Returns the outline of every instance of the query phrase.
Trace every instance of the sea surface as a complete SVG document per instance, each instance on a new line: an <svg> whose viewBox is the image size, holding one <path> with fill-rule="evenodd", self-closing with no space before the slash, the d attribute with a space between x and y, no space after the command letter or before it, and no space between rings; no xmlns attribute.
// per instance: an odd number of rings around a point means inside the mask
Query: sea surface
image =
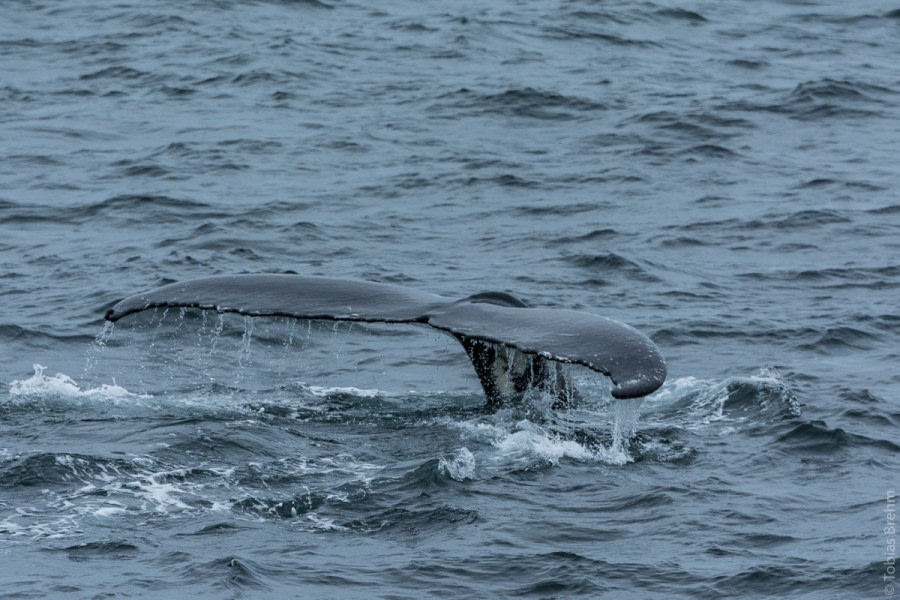
<svg viewBox="0 0 900 600"><path fill-rule="evenodd" d="M890 597L894 592L893 500L900 476L900 1L792 0L398 2L174 0L6 0L0 11L0 598L442 598L799 598L835 600ZM105 326L103 312L124 297L174 280L259 271L376 280L458 298L486 290L508 291L534 306L580 310L627 322L653 338L668 361L669 380L643 401L615 401L603 376L570 365L583 401L569 410L553 410L540 394L491 412L464 352L453 338L425 328L267 319L157 309Z"/></svg>

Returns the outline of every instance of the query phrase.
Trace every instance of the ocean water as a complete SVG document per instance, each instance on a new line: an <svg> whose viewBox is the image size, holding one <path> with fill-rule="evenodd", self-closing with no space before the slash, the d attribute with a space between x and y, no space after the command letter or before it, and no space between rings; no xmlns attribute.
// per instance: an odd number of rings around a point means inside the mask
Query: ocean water
<svg viewBox="0 0 900 600"><path fill-rule="evenodd" d="M900 2L783 0L401 2L172 0L46 2L23 0L0 5L0 598L878 598L894 594L893 497L900 481L900 168ZM104 326L103 312L124 296L170 282L209 274L288 272L389 282L452 297L500 289L538 306L583 310L627 322L653 338L669 362L667 384L642 401L615 401L601 376L570 366L584 398L573 410L552 410L541 396L489 412L470 364L454 339L415 327L366 326L156 310Z"/></svg>

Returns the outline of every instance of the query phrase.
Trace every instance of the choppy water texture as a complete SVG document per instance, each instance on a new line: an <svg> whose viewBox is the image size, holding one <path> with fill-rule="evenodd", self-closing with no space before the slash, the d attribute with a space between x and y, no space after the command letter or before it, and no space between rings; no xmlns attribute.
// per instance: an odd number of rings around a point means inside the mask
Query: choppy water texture
<svg viewBox="0 0 900 600"><path fill-rule="evenodd" d="M0 4L0 598L188 597L195 598L564 598L884 597L887 495L898 487L900 358L900 175L900 5L884 1L486 2L357 3L336 1L153 1L105 3L85 1ZM287 271L392 282L456 298L485 290L511 291L533 305L586 310L627 322L652 336L669 360L669 381L641 405L612 402L606 382L575 369L585 399L576 410L552 411L543 398L487 413L472 368L454 339L414 328L340 325L156 311L103 330L102 315L118 298L162 283L211 274Z"/></svg>

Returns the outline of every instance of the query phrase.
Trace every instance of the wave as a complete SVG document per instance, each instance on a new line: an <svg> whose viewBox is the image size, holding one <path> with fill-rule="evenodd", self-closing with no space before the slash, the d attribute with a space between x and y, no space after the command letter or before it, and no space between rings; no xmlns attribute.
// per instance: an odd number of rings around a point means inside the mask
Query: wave
<svg viewBox="0 0 900 600"><path fill-rule="evenodd" d="M145 79L151 76L149 73L125 66L118 65L108 67L80 76L80 80L87 81L101 79L121 79L128 80Z"/></svg>
<svg viewBox="0 0 900 600"><path fill-rule="evenodd" d="M273 589L267 584L275 574L282 575L279 570L260 562L241 557L229 555L224 557L203 561L193 561L185 566L181 559L176 571L182 586L193 584L203 584L203 586L239 594L244 591L269 591Z"/></svg>
<svg viewBox="0 0 900 600"><path fill-rule="evenodd" d="M847 326L827 327L824 331L814 332L815 339L809 342L799 343L795 346L800 350L811 351L821 354L828 354L835 351L854 350L865 350L875 348L882 340L881 336L858 328Z"/></svg>
<svg viewBox="0 0 900 600"><path fill-rule="evenodd" d="M606 109L602 104L578 97L527 87L525 88L512 88L500 93L477 93L467 88L462 88L451 94L439 97L440 103L435 108L451 108L471 114L496 114L515 117L562 121L575 119L587 114Z"/></svg>
<svg viewBox="0 0 900 600"><path fill-rule="evenodd" d="M537 206L524 206L516 209L516 212L526 216L562 216L596 211L601 207L597 204L593 203L568 203L564 204L548 204ZM595 231L591 234L587 234L578 239L587 241L598 238L602 235ZM603 230L608 232L613 230Z"/></svg>
<svg viewBox="0 0 900 600"><path fill-rule="evenodd" d="M653 336L654 340L669 347L704 345L705 341L718 339L754 341L758 343L780 342L785 347L822 354L839 353L846 350L870 350L881 346L886 339L884 334L895 333L896 325L892 319L886 320L867 318L858 318L854 316L851 320L857 326L843 325L838 322L832 327L823 328L809 327L786 327L770 323L757 323L736 327L728 321L710 321L660 328ZM871 323L868 327L858 327L863 322Z"/></svg>
<svg viewBox="0 0 900 600"><path fill-rule="evenodd" d="M852 448L863 447L886 452L889 456L896 456L900 451L900 445L890 440L876 439L859 434L850 433L840 427L830 428L822 421L811 421L797 426L777 438L774 443L783 447L792 454L798 453L807 454L826 454L843 453Z"/></svg>
<svg viewBox="0 0 900 600"><path fill-rule="evenodd" d="M563 259L568 263L581 268L600 273L621 275L627 278L645 282L657 282L661 280L649 270L637 262L612 252L608 252L604 254L580 254L564 256Z"/></svg>
<svg viewBox="0 0 900 600"><path fill-rule="evenodd" d="M866 100L874 101L885 95L898 93L890 88L858 81L825 79L799 84L791 93L791 98L799 102L805 102L813 100L828 99Z"/></svg>
<svg viewBox="0 0 900 600"><path fill-rule="evenodd" d="M882 109L889 103L888 98L896 94L896 90L882 86L858 81L825 78L799 84L786 94L782 93L779 98L769 103L743 100L724 104L720 108L728 111L749 112L766 112L782 114L790 118L803 121L847 119L859 119L883 116Z"/></svg>
<svg viewBox="0 0 900 600"><path fill-rule="evenodd" d="M91 336L83 334L73 334L58 332L48 332L15 324L0 324L0 339L5 343L15 342L16 343L23 342L27 345L46 345L56 343L68 343L84 345L92 341ZM12 278L18 274L6 274Z"/></svg>
<svg viewBox="0 0 900 600"><path fill-rule="evenodd" d="M607 44L613 46L625 47L646 48L658 46L659 44L651 40L646 40L629 38L605 31L591 29L585 28L582 22L581 26L547 27L543 29L543 34L551 39L564 40L585 40Z"/></svg>
<svg viewBox="0 0 900 600"><path fill-rule="evenodd" d="M126 472L133 466L132 461L125 459L107 459L76 454L36 453L31 455L7 457L0 465L0 487L11 489L36 486L51 487L67 486L73 482L81 482L91 479L102 479L114 474Z"/></svg>
<svg viewBox="0 0 900 600"><path fill-rule="evenodd" d="M768 62L761 60L739 59L733 59L726 61L726 64L744 69L754 70L763 68L769 65Z"/></svg>
<svg viewBox="0 0 900 600"><path fill-rule="evenodd" d="M396 533L408 540L411 533L414 538L417 532L441 533L460 526L472 524L478 520L479 516L477 510L458 508L443 504L435 507L409 508L394 507L385 509L366 518L347 522L344 526L347 529L369 534L389 534Z"/></svg>
<svg viewBox="0 0 900 600"><path fill-rule="evenodd" d="M676 8L668 8L657 10L654 14L657 16L678 21L684 21L697 24L698 23L706 23L708 20L700 14L692 11Z"/></svg>
<svg viewBox="0 0 900 600"><path fill-rule="evenodd" d="M68 559L77 562L99 559L114 560L128 560L134 558L136 554L140 553L140 548L136 545L125 540L108 539L101 541L87 542L68 546L48 548L52 552L65 553Z"/></svg>
<svg viewBox="0 0 900 600"><path fill-rule="evenodd" d="M228 213L205 203L159 195L128 194L116 196L95 202L72 206L62 206L36 205L3 207L5 215L0 216L0 223L14 224L35 223L67 223L78 224L91 223L102 216L119 219L132 219L137 215L146 219L164 219L168 222L181 220L186 222L205 217L210 218L227 216Z"/></svg>
<svg viewBox="0 0 900 600"><path fill-rule="evenodd" d="M669 424L676 423L691 430L702 430L712 425L753 427L759 425L794 419L801 415L801 405L788 383L774 368L763 368L756 375L732 377L721 381L697 379L693 377L680 378L667 383L649 398L648 409L649 417Z"/></svg>
<svg viewBox="0 0 900 600"><path fill-rule="evenodd" d="M856 267L829 267L799 270L790 269L761 272L755 271L734 274L736 278L740 279L763 282L780 282L809 284L813 287L824 289L849 289L858 288L887 289L898 286L900 275L900 265L886 265L884 266Z"/></svg>
<svg viewBox="0 0 900 600"><path fill-rule="evenodd" d="M669 229L675 229L688 232L701 231L720 235L724 231L751 232L773 228L783 230L801 230L829 225L851 223L855 221L855 214L846 211L814 209L797 211L786 214L782 213L773 213L761 218L747 220L734 218L717 220L699 221L682 225L666 227Z"/></svg>

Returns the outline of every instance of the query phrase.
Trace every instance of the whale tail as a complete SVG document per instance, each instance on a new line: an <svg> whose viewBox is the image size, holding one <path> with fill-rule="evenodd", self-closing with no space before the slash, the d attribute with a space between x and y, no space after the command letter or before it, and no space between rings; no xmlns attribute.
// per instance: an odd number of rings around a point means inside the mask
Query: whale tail
<svg viewBox="0 0 900 600"><path fill-rule="evenodd" d="M123 299L106 312L105 319L114 322L130 314L155 307L199 308L252 316L283 316L303 319L426 324L458 339L472 362L490 406L520 397L530 388L538 388L553 394L556 407L569 406L578 396L559 363L581 364L610 378L614 385L611 394L618 399L642 397L655 391L666 379L666 365L657 347L649 338L627 325L592 314L566 310L529 308L524 302L505 292L486 292L455 300L394 285L360 281L293 275L262 274L211 277L170 284Z"/></svg>

